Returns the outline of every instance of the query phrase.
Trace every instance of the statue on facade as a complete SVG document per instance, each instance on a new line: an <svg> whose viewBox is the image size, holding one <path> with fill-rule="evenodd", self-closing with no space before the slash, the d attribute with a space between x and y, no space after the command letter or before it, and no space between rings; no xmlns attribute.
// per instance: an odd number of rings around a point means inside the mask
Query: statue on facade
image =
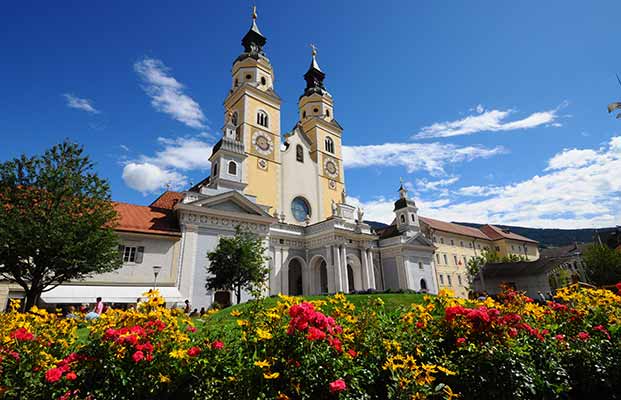
<svg viewBox="0 0 621 400"><path fill-rule="evenodd" d="M337 216L337 205L335 201L333 200L332 199L331 204L332 216Z"/></svg>
<svg viewBox="0 0 621 400"><path fill-rule="evenodd" d="M358 219L358 223L361 224L363 223L363 219L364 213L361 207L358 207L357 213Z"/></svg>

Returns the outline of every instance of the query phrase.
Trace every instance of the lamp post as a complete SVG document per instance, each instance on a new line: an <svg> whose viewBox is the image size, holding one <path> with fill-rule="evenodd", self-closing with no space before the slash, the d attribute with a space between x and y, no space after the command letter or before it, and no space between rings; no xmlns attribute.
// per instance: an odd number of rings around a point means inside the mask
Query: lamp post
<svg viewBox="0 0 621 400"><path fill-rule="evenodd" d="M158 288L157 287L157 278L159 274L162 269L162 266L153 266L154 280L154 289Z"/></svg>

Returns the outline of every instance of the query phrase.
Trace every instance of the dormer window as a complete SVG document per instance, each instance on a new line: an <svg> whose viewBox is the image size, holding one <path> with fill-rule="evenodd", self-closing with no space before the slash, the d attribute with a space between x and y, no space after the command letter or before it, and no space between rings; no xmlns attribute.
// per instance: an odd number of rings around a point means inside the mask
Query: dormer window
<svg viewBox="0 0 621 400"><path fill-rule="evenodd" d="M234 161L229 161L228 166L228 173L231 175L237 175L237 163Z"/></svg>
<svg viewBox="0 0 621 400"><path fill-rule="evenodd" d="M333 140L329 137L328 136L325 140L325 151L326 151L333 154L334 152L334 144Z"/></svg>
<svg viewBox="0 0 621 400"><path fill-rule="evenodd" d="M268 115L267 113L263 111L259 111L257 114L257 124L259 125L267 128L268 126Z"/></svg>
<svg viewBox="0 0 621 400"><path fill-rule="evenodd" d="M296 160L299 162L304 162L304 151L302 146L298 144L297 146L296 144Z"/></svg>

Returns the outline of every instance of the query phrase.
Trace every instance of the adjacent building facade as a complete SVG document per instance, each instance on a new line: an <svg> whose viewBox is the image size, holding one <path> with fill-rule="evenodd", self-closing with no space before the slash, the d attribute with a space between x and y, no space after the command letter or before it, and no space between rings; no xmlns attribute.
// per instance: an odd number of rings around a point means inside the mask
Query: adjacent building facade
<svg viewBox="0 0 621 400"><path fill-rule="evenodd" d="M394 223L377 228L366 223L362 210L346 203L342 149L343 129L337 121L336 103L324 84L326 75L319 66L314 47L298 103L298 121L290 131L283 131L280 124L281 99L277 94L274 70L264 50L267 39L259 30L254 13L251 26L242 40L243 51L234 61L231 73L231 87L224 101L225 110L222 137L208 157L211 163L210 175L184 192L166 191L149 206L115 203L119 218L117 230L122 241L120 249L124 267L83 281L64 284L44 294L41 299L48 304L92 302L97 295L110 303L131 303L152 287L157 286L170 304L188 299L196 307L208 307L215 302L230 302L230 292L205 290L208 262L207 253L215 248L221 237L233 235L237 225L253 232L264 240L268 253L270 273L266 295L284 294L299 295L393 289L406 289L436 293L441 288L452 288L458 296L466 296L469 288L465 268L467 261L485 249L493 248L501 254L519 254L535 260L538 256L536 242L489 225L476 229L419 216L416 205L402 185L394 205ZM0 308L8 297L20 297L19 287L4 285L0 291Z"/></svg>

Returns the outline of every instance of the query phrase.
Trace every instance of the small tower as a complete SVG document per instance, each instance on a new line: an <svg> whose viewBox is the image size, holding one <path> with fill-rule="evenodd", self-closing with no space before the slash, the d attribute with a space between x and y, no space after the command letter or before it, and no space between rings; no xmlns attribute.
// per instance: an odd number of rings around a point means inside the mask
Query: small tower
<svg viewBox="0 0 621 400"><path fill-rule="evenodd" d="M400 232L409 231L420 231L419 219L417 213L418 209L414 201L408 198L407 190L403 185L403 180L398 190L400 197L394 204L394 210L396 218L396 223L397 227Z"/></svg>
<svg viewBox="0 0 621 400"><path fill-rule="evenodd" d="M310 157L318 164L318 187L321 194L320 205L320 220L328 218L332 215L331 208L332 201L339 203L343 201L340 197L345 188L341 143L342 128L334 118L334 105L332 97L325 87L324 82L326 75L319 66L317 60L317 48L312 44L311 61L308 71L303 75L307 86L299 100L299 125L311 142L311 148Z"/></svg>
<svg viewBox="0 0 621 400"><path fill-rule="evenodd" d="M244 162L247 157L244 144L240 139L239 134L232 121L232 112L228 111L224 128L222 128L223 136L219 142L213 148L212 153L209 159L211 163L211 173L209 183L209 188L220 189L228 189L242 191L246 188L243 171Z"/></svg>

